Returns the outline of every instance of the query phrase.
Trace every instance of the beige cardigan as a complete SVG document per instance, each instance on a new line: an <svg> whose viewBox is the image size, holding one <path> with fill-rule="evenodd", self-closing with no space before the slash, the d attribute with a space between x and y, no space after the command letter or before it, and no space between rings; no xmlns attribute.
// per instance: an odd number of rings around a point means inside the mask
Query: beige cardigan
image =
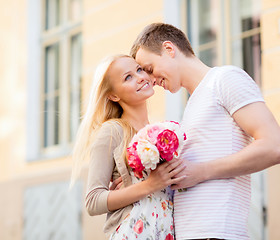
<svg viewBox="0 0 280 240"><path fill-rule="evenodd" d="M122 155L124 147L123 137L123 128L116 122L111 121L103 124L98 132L95 140L92 146L89 166L88 183L87 191L85 200L88 213L92 216L107 213L107 218L103 229L106 235L110 235L118 226L121 222L130 212L132 208L132 204L126 207L112 212L109 211L107 205L107 200L109 192L109 186L111 178L115 179L122 176L123 186L126 187L132 184L130 175Z"/></svg>

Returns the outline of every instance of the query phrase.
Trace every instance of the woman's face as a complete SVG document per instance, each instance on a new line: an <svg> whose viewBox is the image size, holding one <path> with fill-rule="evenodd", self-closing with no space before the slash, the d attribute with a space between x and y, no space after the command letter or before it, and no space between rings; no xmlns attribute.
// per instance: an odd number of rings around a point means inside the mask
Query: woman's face
<svg viewBox="0 0 280 240"><path fill-rule="evenodd" d="M127 57L121 57L112 64L108 73L109 78L111 82L113 91L110 96L111 100L118 102L122 105L122 103L129 105L136 105L143 102L154 94L153 85L149 76L133 58Z"/></svg>

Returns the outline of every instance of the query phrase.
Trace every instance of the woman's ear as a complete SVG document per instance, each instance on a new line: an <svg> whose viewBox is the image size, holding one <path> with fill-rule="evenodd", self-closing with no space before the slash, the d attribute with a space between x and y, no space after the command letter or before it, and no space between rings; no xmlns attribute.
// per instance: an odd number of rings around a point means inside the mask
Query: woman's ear
<svg viewBox="0 0 280 240"><path fill-rule="evenodd" d="M114 102L117 102L121 99L116 95L111 93L111 94L108 95L108 99Z"/></svg>
<svg viewBox="0 0 280 240"><path fill-rule="evenodd" d="M169 56L173 58L175 55L175 48L174 44L170 41L164 41L162 44L162 51L166 52Z"/></svg>

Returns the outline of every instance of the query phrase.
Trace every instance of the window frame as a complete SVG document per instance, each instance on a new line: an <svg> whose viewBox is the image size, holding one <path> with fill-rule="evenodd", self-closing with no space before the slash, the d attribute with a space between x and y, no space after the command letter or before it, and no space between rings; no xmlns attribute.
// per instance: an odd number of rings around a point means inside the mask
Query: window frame
<svg viewBox="0 0 280 240"><path fill-rule="evenodd" d="M50 29L46 29L46 0L28 0L28 10L30 14L37 10L37 15L29 18L28 27L30 34L34 29L38 29L29 37L28 51L37 53L30 56L28 63L28 92L30 96L28 100L27 135L27 150L26 159L28 162L53 158L63 157L69 155L72 145L70 141L70 122L68 114L70 107L70 86L71 82L69 70L71 66L71 39L75 36L82 33L82 15L74 20L70 19L71 16L70 1L66 0L61 0L59 25ZM59 144L45 147L44 144L44 95L46 52L46 48L55 43L59 44L59 94L59 120L60 124L59 135ZM82 45L80 50L82 55ZM30 122L35 124L30 126Z"/></svg>

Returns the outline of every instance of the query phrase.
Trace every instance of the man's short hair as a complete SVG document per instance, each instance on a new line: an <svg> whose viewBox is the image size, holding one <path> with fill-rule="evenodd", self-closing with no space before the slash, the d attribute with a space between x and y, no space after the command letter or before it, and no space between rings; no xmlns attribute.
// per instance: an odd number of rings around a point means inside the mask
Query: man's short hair
<svg viewBox="0 0 280 240"><path fill-rule="evenodd" d="M163 23L152 23L144 28L142 32L139 34L132 47L130 53L133 58L135 58L138 50L141 47L158 55L161 55L162 47L162 43L165 41L170 41L178 47L181 52L187 56L195 55L194 54L193 50L187 37L181 30L177 28L172 25Z"/></svg>

